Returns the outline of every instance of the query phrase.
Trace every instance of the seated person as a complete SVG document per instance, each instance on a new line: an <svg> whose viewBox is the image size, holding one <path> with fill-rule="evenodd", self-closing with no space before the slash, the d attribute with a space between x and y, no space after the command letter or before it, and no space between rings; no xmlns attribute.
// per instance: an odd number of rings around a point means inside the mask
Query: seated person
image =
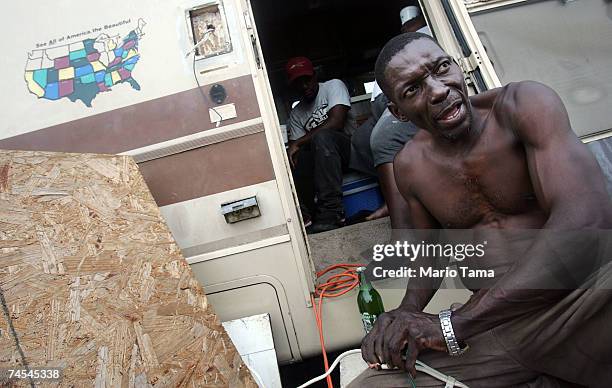
<svg viewBox="0 0 612 388"><path fill-rule="evenodd" d="M371 102L371 114L366 121L361 124L354 132L351 138L351 149L350 168L372 177L378 177L375 169L372 151L370 144L370 139L374 128L384 112L386 111L387 99L375 83L374 89L372 93Z"/></svg>
<svg viewBox="0 0 612 388"><path fill-rule="evenodd" d="M297 57L289 60L286 66L289 84L300 97L300 101L291 112L288 124L289 130L289 144L288 153L304 222L309 233L316 233L331 230L342 226L345 220L342 199L342 180L343 170L347 170L350 156L350 135L352 128L348 113L350 109L350 95L344 83L336 78L319 84L311 61L304 57Z"/></svg>
<svg viewBox="0 0 612 388"><path fill-rule="evenodd" d="M397 229L408 227L409 223L407 206L398 191L395 182L392 163L395 156L415 134L418 129L410 122L405 123L398 120L387 109L388 100L376 82L372 95L372 117L358 128L353 135L351 152L351 168L378 177L385 202L384 206L378 209L366 218L366 220L377 219L389 215L392 228ZM415 6L407 6L400 11L401 32L420 32L432 35L419 8Z"/></svg>
<svg viewBox="0 0 612 388"><path fill-rule="evenodd" d="M381 315L362 343L363 358L373 366L385 363L400 370L375 371L370 368L352 383L352 387L413 387L407 373L415 377L416 386L441 387L445 384L415 371L416 358L471 387L612 387L612 352L609 323L612 319L612 294L609 262L599 268L603 276L595 279L601 287L591 286L584 274L599 257L593 253L611 244L596 239L612 228L612 208L601 170L593 156L572 130L566 109L558 95L548 87L532 81L517 82L469 97L461 68L429 35L409 32L394 38L385 45L376 63L376 79L390 100L389 109L398 120L415 123L420 130L394 159L394 173L398 189L408 205L414 229L471 229L480 236L498 236L521 230L528 232L531 240L517 251L498 250L473 262L485 268L495 268L495 276L479 287L469 287L474 293L462 307L435 315L422 312L437 290L441 281L423 276L409 280L407 293L398 308ZM580 282L578 287L567 287L566 279ZM541 236L558 236L554 241Z"/></svg>
<svg viewBox="0 0 612 388"><path fill-rule="evenodd" d="M393 165L393 161L396 155L404 146L408 142L413 138L418 130L414 124L410 122L403 122L397 119L386 108L381 117L373 129L370 138L370 144L373 160L373 164L376 170L383 196L385 200L385 205L370 215L367 219L372 220L389 215L392 229L406 228L410 226L409 213L407 204L399 192L395 180ZM382 94L382 98L387 102L387 98Z"/></svg>

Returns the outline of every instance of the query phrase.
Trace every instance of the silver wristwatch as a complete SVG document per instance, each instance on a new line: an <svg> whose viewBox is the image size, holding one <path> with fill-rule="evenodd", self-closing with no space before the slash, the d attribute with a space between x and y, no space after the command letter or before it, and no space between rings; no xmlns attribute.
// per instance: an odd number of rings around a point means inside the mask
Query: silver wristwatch
<svg viewBox="0 0 612 388"><path fill-rule="evenodd" d="M457 340L452 326L451 320L452 310L447 309L440 311L439 316L440 323L443 335L447 346L448 352L451 356L458 356L464 353L468 348L467 346L462 349L459 345Z"/></svg>

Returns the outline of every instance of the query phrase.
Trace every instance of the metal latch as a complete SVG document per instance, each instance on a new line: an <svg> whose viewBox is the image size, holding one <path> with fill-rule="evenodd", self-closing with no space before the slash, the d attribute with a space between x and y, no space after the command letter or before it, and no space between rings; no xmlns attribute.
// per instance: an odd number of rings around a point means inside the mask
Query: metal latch
<svg viewBox="0 0 612 388"><path fill-rule="evenodd" d="M464 73L470 73L476 70L482 63L481 59L477 52L472 52L469 57L461 57L458 62L460 66Z"/></svg>
<svg viewBox="0 0 612 388"><path fill-rule="evenodd" d="M255 196L252 197L224 204L221 205L221 212L229 224L257 217L261 215L257 200Z"/></svg>

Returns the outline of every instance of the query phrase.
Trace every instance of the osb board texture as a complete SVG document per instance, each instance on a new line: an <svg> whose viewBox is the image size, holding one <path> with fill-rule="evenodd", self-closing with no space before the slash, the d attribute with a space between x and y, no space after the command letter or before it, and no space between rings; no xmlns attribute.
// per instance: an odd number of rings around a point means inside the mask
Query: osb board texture
<svg viewBox="0 0 612 388"><path fill-rule="evenodd" d="M17 349L20 345L29 367L64 367L62 382L43 386L82 387L256 387L249 372L207 301L204 291L193 275L171 235L132 158L102 155L12 151L0 151L0 285L18 341L11 333L6 312L0 312L0 367L21 366L23 359ZM18 385L31 385L26 380Z"/></svg>

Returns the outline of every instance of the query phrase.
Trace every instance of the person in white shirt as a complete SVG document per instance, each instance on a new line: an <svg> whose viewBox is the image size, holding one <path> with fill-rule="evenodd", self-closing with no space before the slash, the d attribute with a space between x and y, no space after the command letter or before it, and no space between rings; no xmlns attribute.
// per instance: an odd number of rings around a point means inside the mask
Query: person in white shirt
<svg viewBox="0 0 612 388"><path fill-rule="evenodd" d="M336 78L319 84L310 59L303 57L297 57L289 60L286 66L289 84L300 97L300 101L291 112L288 125L289 129L289 143L288 154L304 221L310 234L334 229L344 225L344 211L342 203L342 173L347 169L350 156L350 142L351 124L347 117L350 109L350 95L344 83Z"/></svg>

